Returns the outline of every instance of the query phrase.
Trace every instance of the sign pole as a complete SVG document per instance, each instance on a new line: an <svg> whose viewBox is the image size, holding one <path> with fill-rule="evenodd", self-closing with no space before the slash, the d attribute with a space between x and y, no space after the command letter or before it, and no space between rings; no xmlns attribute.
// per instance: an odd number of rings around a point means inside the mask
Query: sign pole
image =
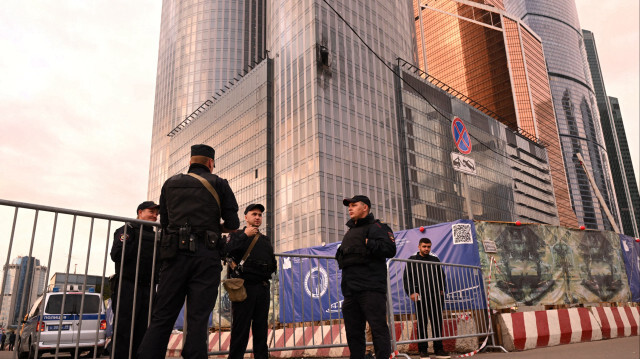
<svg viewBox="0 0 640 359"><path fill-rule="evenodd" d="M469 183L467 174L463 173L461 173L462 180L463 184L463 196L465 197L466 207L467 207L468 219L473 220L473 215L471 202L470 193Z"/></svg>

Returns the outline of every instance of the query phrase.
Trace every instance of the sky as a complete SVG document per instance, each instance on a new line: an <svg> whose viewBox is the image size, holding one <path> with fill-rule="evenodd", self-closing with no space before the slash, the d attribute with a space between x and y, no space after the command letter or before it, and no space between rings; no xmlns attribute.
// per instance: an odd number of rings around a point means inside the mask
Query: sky
<svg viewBox="0 0 640 359"><path fill-rule="evenodd" d="M29 1L9 0L3 2L0 18L0 158L0 199L46 205L134 218L137 205L146 199L161 11L161 0L90 0ZM634 161L636 177L640 175L638 166L639 148L639 41L638 2L626 0L576 0L582 27L594 32L608 94L619 98ZM0 215L0 246L0 264L4 264L8 247L7 210ZM75 252L73 262L85 262L85 254Z"/></svg>

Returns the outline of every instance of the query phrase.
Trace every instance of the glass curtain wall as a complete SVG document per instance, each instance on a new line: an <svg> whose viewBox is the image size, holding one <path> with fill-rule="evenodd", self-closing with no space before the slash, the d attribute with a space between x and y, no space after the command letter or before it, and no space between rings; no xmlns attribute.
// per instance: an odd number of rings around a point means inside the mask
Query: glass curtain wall
<svg viewBox="0 0 640 359"><path fill-rule="evenodd" d="M249 65L255 64L265 57L265 27L264 16L266 9L266 0L226 0L222 1L202 0L164 0L162 8L156 83L156 90L149 175L148 199L158 200L163 182L172 174L168 172L169 160L169 141L168 134L213 95L218 91L230 86L229 81L233 81L246 71Z"/></svg>
<svg viewBox="0 0 640 359"><path fill-rule="evenodd" d="M295 1L277 0L271 2L268 11L268 47L274 63L274 226L277 252L342 240L348 218L341 199L358 194L368 195L372 203L372 214L386 222L395 230L406 227L399 153L394 74L369 51L337 15L322 1ZM409 2L381 0L369 1L328 1L357 31L382 58L392 62L396 57L413 58L414 44L411 34L411 11Z"/></svg>
<svg viewBox="0 0 640 359"><path fill-rule="evenodd" d="M571 0L505 0L504 4L508 12L520 17L541 39L547 64L551 90L571 200L579 225L584 225L590 229L609 230L613 228L608 220L584 171L576 156L577 151L581 153L607 206L611 210L615 222L620 226L617 204L610 172L606 150L599 118L599 113L586 56L583 37L580 27L575 2Z"/></svg>

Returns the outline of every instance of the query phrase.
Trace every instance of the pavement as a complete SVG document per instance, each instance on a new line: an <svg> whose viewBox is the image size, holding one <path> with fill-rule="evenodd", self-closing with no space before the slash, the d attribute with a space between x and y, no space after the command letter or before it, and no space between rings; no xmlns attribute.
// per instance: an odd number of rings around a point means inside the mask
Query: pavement
<svg viewBox="0 0 640 359"><path fill-rule="evenodd" d="M599 359L640 359L640 336L629 337L612 339L581 343L577 344L570 344L510 353L494 352L480 353L472 357L479 359L535 359L539 358L550 359L580 358ZM0 351L0 359L6 359L15 358L12 352ZM415 355L411 359L419 359L419 356Z"/></svg>
<svg viewBox="0 0 640 359"><path fill-rule="evenodd" d="M630 337L602 340L597 341L548 347L516 352L504 353L495 351L477 354L473 357L480 359L536 359L540 358L549 359L583 358L596 359L640 359L640 336L634 337ZM412 356L412 358L420 358L417 356Z"/></svg>

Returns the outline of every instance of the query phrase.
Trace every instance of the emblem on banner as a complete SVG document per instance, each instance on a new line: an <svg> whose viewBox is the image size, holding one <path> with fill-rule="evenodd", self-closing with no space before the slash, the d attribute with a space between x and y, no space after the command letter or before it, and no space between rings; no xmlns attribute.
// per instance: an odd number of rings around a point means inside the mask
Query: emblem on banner
<svg viewBox="0 0 640 359"><path fill-rule="evenodd" d="M325 294L327 290L329 281L328 280L328 275L325 269L317 266L312 268L306 275L304 281L304 287L307 295L313 298L318 298Z"/></svg>

